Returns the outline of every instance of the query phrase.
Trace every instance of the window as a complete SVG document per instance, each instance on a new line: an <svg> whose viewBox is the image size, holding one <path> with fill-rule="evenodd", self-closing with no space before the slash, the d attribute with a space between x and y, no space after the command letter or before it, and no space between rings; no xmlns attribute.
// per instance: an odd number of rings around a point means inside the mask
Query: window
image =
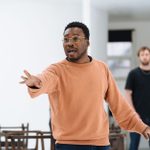
<svg viewBox="0 0 150 150"><path fill-rule="evenodd" d="M131 68L132 52L132 31L134 30L109 30L107 49L107 63L113 75L113 76L117 82L118 85L121 90L124 91L124 87L127 76Z"/></svg>
<svg viewBox="0 0 150 150"><path fill-rule="evenodd" d="M109 42L107 46L107 55L108 59L107 59L109 67L113 74L116 79L122 79L126 78L127 75L131 67L131 63L132 49L132 43L130 42Z"/></svg>

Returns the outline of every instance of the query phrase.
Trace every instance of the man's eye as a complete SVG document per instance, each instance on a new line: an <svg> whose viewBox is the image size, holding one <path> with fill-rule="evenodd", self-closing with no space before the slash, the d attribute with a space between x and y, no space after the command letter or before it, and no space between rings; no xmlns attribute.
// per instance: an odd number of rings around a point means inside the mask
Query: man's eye
<svg viewBox="0 0 150 150"><path fill-rule="evenodd" d="M75 42L78 42L79 40L79 38L78 37L74 37L71 39Z"/></svg>
<svg viewBox="0 0 150 150"><path fill-rule="evenodd" d="M64 38L63 40L66 44L69 40L68 38Z"/></svg>

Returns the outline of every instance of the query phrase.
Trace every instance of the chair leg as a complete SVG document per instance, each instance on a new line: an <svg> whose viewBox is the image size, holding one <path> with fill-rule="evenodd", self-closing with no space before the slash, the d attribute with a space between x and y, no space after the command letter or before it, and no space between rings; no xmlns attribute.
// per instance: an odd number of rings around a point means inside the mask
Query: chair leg
<svg viewBox="0 0 150 150"><path fill-rule="evenodd" d="M55 150L55 140L52 136L51 141L51 150Z"/></svg>
<svg viewBox="0 0 150 150"><path fill-rule="evenodd" d="M44 140L45 139L41 138L41 144L42 150L45 150L44 144Z"/></svg>

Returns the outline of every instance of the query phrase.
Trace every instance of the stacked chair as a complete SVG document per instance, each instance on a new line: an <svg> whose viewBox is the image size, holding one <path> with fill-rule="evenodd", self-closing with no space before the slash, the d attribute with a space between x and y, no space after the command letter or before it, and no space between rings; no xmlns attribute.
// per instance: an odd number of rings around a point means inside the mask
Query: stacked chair
<svg viewBox="0 0 150 150"><path fill-rule="evenodd" d="M26 125L22 124L20 125L22 126L14 126L8 127L4 126L0 126L0 150L45 150L45 144L44 140L47 139L51 141L52 137L51 132L42 131L38 130L29 130L29 124ZM50 148L55 146L51 144ZM32 143L32 147L31 145L30 143ZM50 141L49 143L51 143Z"/></svg>

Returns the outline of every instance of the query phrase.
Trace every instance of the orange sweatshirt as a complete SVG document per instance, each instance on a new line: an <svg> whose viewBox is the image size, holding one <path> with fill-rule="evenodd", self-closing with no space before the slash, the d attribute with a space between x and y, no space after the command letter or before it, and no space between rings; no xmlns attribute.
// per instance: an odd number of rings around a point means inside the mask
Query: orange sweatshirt
<svg viewBox="0 0 150 150"><path fill-rule="evenodd" d="M147 127L129 105L120 93L108 68L103 62L99 61L93 59L90 63L80 64L74 63L64 60L58 63L50 65L43 73L38 76L42 82L42 88L38 89L33 89L29 88L29 92L31 97L35 97L41 94L46 93L48 94L51 108L51 118L53 134L58 143L69 144L78 144L103 146L104 145L109 145L109 124L107 114L104 109L103 103L105 99L108 103L113 115L121 127L127 130L130 130L142 133L145 129Z"/></svg>

